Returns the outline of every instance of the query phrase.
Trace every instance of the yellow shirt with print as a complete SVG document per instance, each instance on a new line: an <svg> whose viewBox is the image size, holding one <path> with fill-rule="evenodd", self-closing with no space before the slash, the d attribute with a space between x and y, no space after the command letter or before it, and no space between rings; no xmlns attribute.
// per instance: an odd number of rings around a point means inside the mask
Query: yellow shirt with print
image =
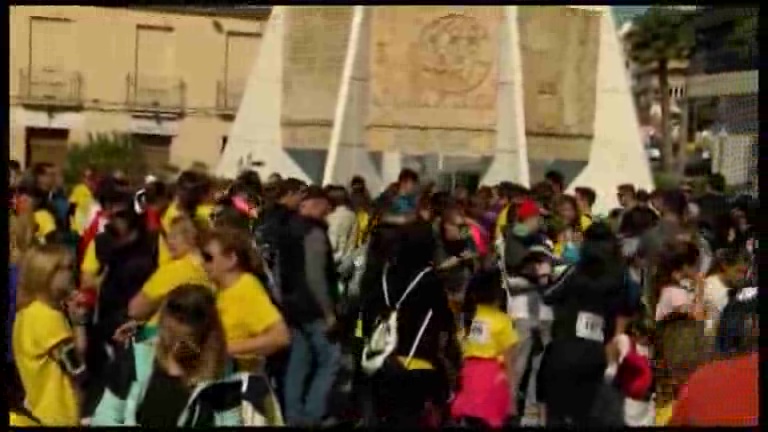
<svg viewBox="0 0 768 432"><path fill-rule="evenodd" d="M91 206L94 202L94 198L90 189L84 184L80 183L74 187L69 197L69 202L75 205L75 212L71 219L72 228L81 236L86 228L87 221Z"/></svg>
<svg viewBox="0 0 768 432"><path fill-rule="evenodd" d="M248 339L258 335L282 319L281 314L272 302L266 290L260 281L253 275L245 272L233 285L218 292L217 297L217 306L221 319L227 343ZM260 359L256 356L237 358L237 367L239 371L255 372Z"/></svg>
<svg viewBox="0 0 768 432"><path fill-rule="evenodd" d="M141 290L144 295L154 302L161 302L165 296L179 286L186 284L197 284L206 286L213 289L213 286L199 259L192 255L188 255L160 266L145 283ZM149 326L156 326L158 320L159 312L156 312L147 324Z"/></svg>
<svg viewBox="0 0 768 432"><path fill-rule="evenodd" d="M17 312L14 324L12 345L14 357L23 386L26 392L26 405L30 412L46 426L79 426L79 410L74 386L72 382L52 355L52 349L65 341L73 338L73 332L63 313L38 300Z"/></svg>
<svg viewBox="0 0 768 432"><path fill-rule="evenodd" d="M34 221L36 225L36 232L35 232L37 239L41 242L45 242L46 236L56 230L56 224L54 216L48 211L43 209L39 209L41 210L36 210L33 214Z"/></svg>
<svg viewBox="0 0 768 432"><path fill-rule="evenodd" d="M461 334L462 349L464 358L498 359L500 362L509 348L518 343L519 337L514 327L512 319L505 313L492 306L484 305L478 305L471 327L466 334L467 328Z"/></svg>

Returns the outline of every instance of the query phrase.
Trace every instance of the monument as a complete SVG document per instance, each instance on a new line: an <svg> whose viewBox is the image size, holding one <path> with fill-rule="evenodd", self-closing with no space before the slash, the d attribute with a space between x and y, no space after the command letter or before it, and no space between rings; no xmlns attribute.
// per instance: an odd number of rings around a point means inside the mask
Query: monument
<svg viewBox="0 0 768 432"><path fill-rule="evenodd" d="M217 173L230 178L245 166L258 160L265 175L275 172L316 183L347 183L354 174L364 175L375 193L395 179L400 169L408 165L428 177L459 170L476 172L484 185L506 180L527 184L540 180L547 169L558 169L568 177L569 187L592 186L598 193L597 211L604 211L616 205L615 190L620 183L632 183L645 188L652 188L650 169L643 148L623 57L612 16L607 7L537 6L364 6L300 7L274 6L249 81Z"/></svg>

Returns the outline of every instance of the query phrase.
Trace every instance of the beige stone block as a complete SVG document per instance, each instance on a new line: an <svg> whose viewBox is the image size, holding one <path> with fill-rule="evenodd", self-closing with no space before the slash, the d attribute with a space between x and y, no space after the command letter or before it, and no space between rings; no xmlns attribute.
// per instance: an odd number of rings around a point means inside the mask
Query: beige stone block
<svg viewBox="0 0 768 432"><path fill-rule="evenodd" d="M497 116L498 61L502 9L498 7L437 6L375 8L371 12L370 68L371 74L367 140L369 148L376 151L398 151L415 154L438 151L448 154L488 154L493 153Z"/></svg>

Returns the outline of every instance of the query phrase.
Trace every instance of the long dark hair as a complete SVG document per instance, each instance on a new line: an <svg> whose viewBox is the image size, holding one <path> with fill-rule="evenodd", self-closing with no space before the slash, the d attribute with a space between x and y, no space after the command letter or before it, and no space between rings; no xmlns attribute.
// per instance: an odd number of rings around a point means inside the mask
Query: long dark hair
<svg viewBox="0 0 768 432"><path fill-rule="evenodd" d="M502 297L503 292L501 290L502 283L501 274L498 269L490 269L479 272L472 277L468 283L466 295L462 308L463 324L465 330L464 337L468 336L471 325L475 317L478 305L491 305L498 304Z"/></svg>
<svg viewBox="0 0 768 432"><path fill-rule="evenodd" d="M191 384L217 379L224 374L227 358L226 346L222 324L216 305L216 300L209 288L199 285L188 284L180 286L169 293L163 304L160 313L160 336L157 346L157 356L162 359L170 355L175 355L178 362L183 363L185 370L189 375L186 380ZM169 318L192 328L193 336L191 341L171 341L164 337L164 321ZM174 352L173 342L186 342L185 349L180 352Z"/></svg>

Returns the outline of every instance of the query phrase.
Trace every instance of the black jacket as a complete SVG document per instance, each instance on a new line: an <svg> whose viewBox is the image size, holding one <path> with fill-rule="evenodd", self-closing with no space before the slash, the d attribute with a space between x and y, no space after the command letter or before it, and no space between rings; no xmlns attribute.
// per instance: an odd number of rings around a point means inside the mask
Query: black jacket
<svg viewBox="0 0 768 432"><path fill-rule="evenodd" d="M103 331L105 336L111 337L117 327L127 320L127 311L130 300L140 291L144 284L157 268L157 235L145 232L140 233L135 240L125 245L119 246L114 245L115 241L110 233L106 232L98 235L95 239L96 254L99 261L106 271L100 290L98 304L98 321L97 326Z"/></svg>
<svg viewBox="0 0 768 432"><path fill-rule="evenodd" d="M289 219L278 240L280 261L279 269L283 309L286 321L294 325L307 323L324 318L326 313L335 313L338 296L338 279L326 226L323 222L302 217L298 215Z"/></svg>

